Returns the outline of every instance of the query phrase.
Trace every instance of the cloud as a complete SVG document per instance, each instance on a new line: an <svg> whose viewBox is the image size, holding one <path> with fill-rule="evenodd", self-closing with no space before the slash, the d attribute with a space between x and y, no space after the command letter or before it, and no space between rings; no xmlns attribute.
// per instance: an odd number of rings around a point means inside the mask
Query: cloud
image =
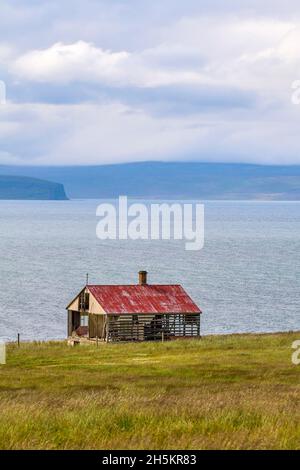
<svg viewBox="0 0 300 470"><path fill-rule="evenodd" d="M237 110L229 116L226 109L216 117L214 112L204 112L195 116L163 116L158 119L146 112L119 104L90 104L68 105L30 104L9 104L1 114L0 129L1 148L5 155L0 155L1 162L19 164L79 164L99 164L103 163L152 160L165 160L239 161L257 163L298 163L299 157L298 120L290 121L283 125L278 111L273 113L273 121L258 119L252 109L250 114L244 109Z"/></svg>
<svg viewBox="0 0 300 470"><path fill-rule="evenodd" d="M106 96L121 101L129 106L142 109L152 115L158 117L166 115L170 116L191 115L197 116L202 113L209 112L220 112L225 110L244 109L254 108L258 98L254 92L243 90L237 87L220 86L210 85L180 85L175 85L138 88L134 87L124 89L106 90Z"/></svg>
<svg viewBox="0 0 300 470"><path fill-rule="evenodd" d="M167 67L159 67L157 63L149 63L148 59L151 54L155 56L155 51L145 51L140 54L133 54L126 51L114 52L98 48L93 44L79 41L73 44L57 43L47 49L30 51L21 56L12 64L11 71L19 79L41 82L58 83L82 82L99 83L114 86L143 86L147 87L165 85L176 83L201 83L201 74L190 68L175 67L171 70ZM173 55L171 50L169 56Z"/></svg>
<svg viewBox="0 0 300 470"><path fill-rule="evenodd" d="M298 125L300 108L291 104L291 83L300 78L300 8L295 1L279 2L273 0L271 8L255 0L245 1L239 9L233 0L225 2L188 0L183 3L176 0L166 0L159 4L153 1L87 0L84 5L79 0L48 1L39 6L31 0L18 11L18 2L5 0L0 21L2 40L0 35L0 78L7 82L8 104L0 109L0 161L47 164L71 164L104 163L147 160L187 160L236 161L270 163L300 163L300 145L298 137Z"/></svg>
<svg viewBox="0 0 300 470"><path fill-rule="evenodd" d="M267 93L270 88L281 90L286 77L299 71L300 41L300 24L270 19L259 20L249 19L243 20L233 17L223 19L217 18L201 18L184 18L165 31L161 38L163 42L151 48L132 52L123 49L112 51L81 40L71 44L58 42L45 49L34 49L26 52L7 64L8 68L13 76L18 80L46 83L50 85L77 83L88 83L108 87L128 87L147 88L164 87L167 94L167 86L184 85L193 87L204 86L235 87L249 91L254 90Z"/></svg>
<svg viewBox="0 0 300 470"><path fill-rule="evenodd" d="M71 81L88 81L92 82L100 80L109 81L119 80L120 70L129 57L128 53L124 51L114 53L97 48L92 44L87 43L83 41L78 41L77 43L66 45L62 43L57 43L45 50L34 50L26 53L17 59L12 67L12 72L18 77L27 80L42 82L59 83L68 83Z"/></svg>

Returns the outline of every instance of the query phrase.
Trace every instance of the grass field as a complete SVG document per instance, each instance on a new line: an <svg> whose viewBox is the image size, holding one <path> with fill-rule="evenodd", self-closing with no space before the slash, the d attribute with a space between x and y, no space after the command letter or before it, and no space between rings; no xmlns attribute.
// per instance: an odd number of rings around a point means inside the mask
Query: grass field
<svg viewBox="0 0 300 470"><path fill-rule="evenodd" d="M300 337L300 332L270 335L241 335L206 337L201 340L183 340L167 343L119 344L101 344L98 348L91 346L68 347L64 342L22 344L19 350L14 344L8 347L7 365L0 367L0 449L255 449L300 449L300 367L291 364L292 342Z"/></svg>

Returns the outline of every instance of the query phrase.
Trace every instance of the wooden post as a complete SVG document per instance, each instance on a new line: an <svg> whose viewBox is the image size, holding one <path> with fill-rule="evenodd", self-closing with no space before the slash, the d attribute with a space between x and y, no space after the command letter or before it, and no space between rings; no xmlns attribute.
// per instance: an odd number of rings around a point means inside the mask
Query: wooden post
<svg viewBox="0 0 300 470"><path fill-rule="evenodd" d="M18 333L17 336L17 342L19 348L20 346L20 333Z"/></svg>
<svg viewBox="0 0 300 470"><path fill-rule="evenodd" d="M162 331L162 342L164 342L164 331Z"/></svg>
<svg viewBox="0 0 300 470"><path fill-rule="evenodd" d="M201 314L199 314L199 336L201 340Z"/></svg>
<svg viewBox="0 0 300 470"><path fill-rule="evenodd" d="M105 322L106 324L106 342L110 341L109 340L109 318L107 314L106 316Z"/></svg>
<svg viewBox="0 0 300 470"><path fill-rule="evenodd" d="M99 318L99 315L97 315L96 327L97 331L96 336L96 344L98 348L98 335L99 321L98 322Z"/></svg>

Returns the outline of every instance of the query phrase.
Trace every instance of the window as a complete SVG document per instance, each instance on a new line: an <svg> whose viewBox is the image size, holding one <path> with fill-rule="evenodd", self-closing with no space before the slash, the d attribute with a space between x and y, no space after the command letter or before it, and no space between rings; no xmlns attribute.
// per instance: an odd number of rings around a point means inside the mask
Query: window
<svg viewBox="0 0 300 470"><path fill-rule="evenodd" d="M80 318L80 326L88 326L88 315L81 315Z"/></svg>
<svg viewBox="0 0 300 470"><path fill-rule="evenodd" d="M82 292L79 297L79 310L84 310L84 305L85 301L84 296L84 292Z"/></svg>
<svg viewBox="0 0 300 470"><path fill-rule="evenodd" d="M89 293L83 292L82 292L79 297L79 309L81 310L88 311L89 309Z"/></svg>

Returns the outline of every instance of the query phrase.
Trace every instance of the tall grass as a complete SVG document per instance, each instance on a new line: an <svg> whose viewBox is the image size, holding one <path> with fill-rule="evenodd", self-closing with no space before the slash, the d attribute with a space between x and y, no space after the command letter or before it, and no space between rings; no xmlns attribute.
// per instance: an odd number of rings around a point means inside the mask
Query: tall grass
<svg viewBox="0 0 300 470"><path fill-rule="evenodd" d="M167 343L119 344L100 344L98 348L94 346L79 346L71 349L63 342L21 344L19 349L14 345L9 345L7 366L0 366L0 449L261 449L300 449L300 367L291 363L291 344L300 334L287 333L271 335L239 335L204 338L200 340L183 340Z"/></svg>

